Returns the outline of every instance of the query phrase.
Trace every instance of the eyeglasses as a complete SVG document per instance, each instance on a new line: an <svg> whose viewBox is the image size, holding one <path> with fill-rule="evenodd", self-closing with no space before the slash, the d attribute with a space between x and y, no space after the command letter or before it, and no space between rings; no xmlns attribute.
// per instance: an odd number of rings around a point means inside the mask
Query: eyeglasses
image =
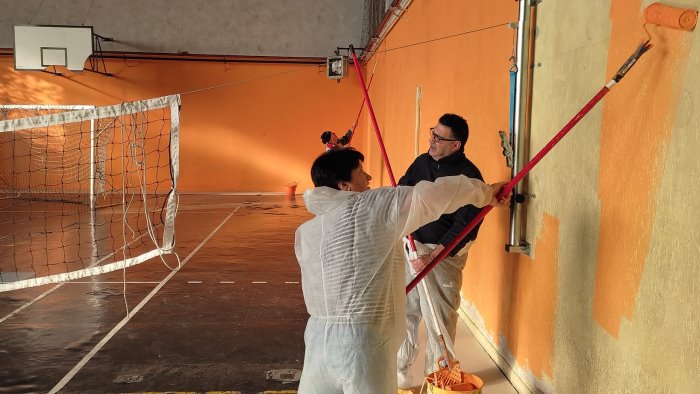
<svg viewBox="0 0 700 394"><path fill-rule="evenodd" d="M431 135L431 139L436 142L439 143L443 141L446 141L455 142L460 140L456 139L445 138L438 135L434 132L434 128L430 128Z"/></svg>

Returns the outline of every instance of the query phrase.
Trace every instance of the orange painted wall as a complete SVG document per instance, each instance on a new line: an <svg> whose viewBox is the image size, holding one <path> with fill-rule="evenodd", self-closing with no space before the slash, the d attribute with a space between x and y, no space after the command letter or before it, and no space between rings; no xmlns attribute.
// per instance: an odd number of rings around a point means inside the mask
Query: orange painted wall
<svg viewBox="0 0 700 394"><path fill-rule="evenodd" d="M374 71L374 80L370 92L396 179L402 175L413 160L416 123L416 88L421 87L419 136L419 153L427 151L429 129L445 111L463 115L469 122L470 136L466 146L466 155L480 168L487 182L510 179L510 172L501 153L498 130L508 130L509 110L509 60L513 47L514 31L506 26L508 22L517 21L518 3L510 1L473 2L441 0L443 1L414 1L385 40L380 50L367 64L368 79ZM509 344L518 343L517 348L510 348L520 364L535 363L539 373L551 373L556 285L528 287L534 278L540 283L556 277L556 249L541 258L548 263L544 266L538 261L520 265L517 256L503 252L508 239L508 210L495 210L486 217L477 241L470 251L467 266L464 271L463 301L475 305L495 343L499 343L503 336ZM388 186L389 180L382 163L376 138L372 137L366 144L370 153L370 170L375 179ZM556 231L545 236L548 245L556 244ZM532 316L537 316L540 321L532 322ZM529 298L519 299L525 292Z"/></svg>
<svg viewBox="0 0 700 394"><path fill-rule="evenodd" d="M536 242L538 250L537 256L533 259L525 255L519 255L517 261L512 267L512 280L511 284L508 316L510 317L505 333L508 348L517 357L518 363L540 378L546 376L553 377L553 365L555 322L558 290L557 283L559 228L559 219L546 213L543 218L542 231Z"/></svg>
<svg viewBox="0 0 700 394"><path fill-rule="evenodd" d="M86 199L91 189L91 170L90 119L84 116L84 120L43 127L0 133L0 190L34 191L41 194L46 191L64 194L63 198L74 199L81 195ZM146 190L154 192L168 192L171 186L169 181L170 107L156 109L128 118L133 124L122 123L124 119L105 118L94 122L95 134L100 135L95 154L103 159L95 170L101 180L97 186L98 193L120 191L124 185L138 185L143 183ZM60 110L44 111L16 109L8 109L0 116L0 120L24 118L63 112ZM144 136L139 133L143 130L149 130ZM133 143L139 144L138 148L132 148ZM131 155L134 160L123 160Z"/></svg>
<svg viewBox="0 0 700 394"><path fill-rule="evenodd" d="M182 94L180 159L181 167L180 192L284 192L288 182L299 181L299 192L311 185L308 173L312 160L324 150L319 135L325 130L344 131L352 126L362 100L354 73L340 83L326 79L325 66L304 65L220 63L131 60L107 62L107 70L115 74L112 78L87 72L80 74L67 72L64 78L41 72L15 72L12 57L0 57L0 102L7 104L88 104L101 106L177 93ZM361 149L362 138L357 138L353 143Z"/></svg>

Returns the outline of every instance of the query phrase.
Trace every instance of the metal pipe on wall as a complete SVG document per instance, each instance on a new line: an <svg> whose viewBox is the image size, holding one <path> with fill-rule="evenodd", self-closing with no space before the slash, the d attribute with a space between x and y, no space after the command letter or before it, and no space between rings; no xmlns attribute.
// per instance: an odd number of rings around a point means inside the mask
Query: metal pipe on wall
<svg viewBox="0 0 700 394"><path fill-rule="evenodd" d="M380 45L396 23L411 3L413 0L395 0L388 9L375 35L369 39L368 43L366 44L360 57L361 62L367 62L369 59Z"/></svg>
<svg viewBox="0 0 700 394"><path fill-rule="evenodd" d="M536 26L536 6L542 0L520 0L517 45L517 62L518 70L516 79L515 110L515 119L511 141L514 153L511 177L515 176L523 167L528 158L531 114L533 70ZM510 220L509 243L504 246L507 252L530 254L530 244L521 238L524 225L523 216L526 212L518 201L524 201L523 192L526 180L517 185L513 192L514 196L510 214Z"/></svg>
<svg viewBox="0 0 700 394"><path fill-rule="evenodd" d="M421 86L417 86L416 89L415 127L414 132L414 157L419 157L420 129L421 107L422 90Z"/></svg>
<svg viewBox="0 0 700 394"><path fill-rule="evenodd" d="M174 53L124 52L102 51L92 55L91 59L138 60L168 61L191 62L239 63L291 64L300 64L325 65L327 58L313 57L262 56L225 55L190 54L184 53ZM14 51L11 49L0 49L0 56L14 56Z"/></svg>

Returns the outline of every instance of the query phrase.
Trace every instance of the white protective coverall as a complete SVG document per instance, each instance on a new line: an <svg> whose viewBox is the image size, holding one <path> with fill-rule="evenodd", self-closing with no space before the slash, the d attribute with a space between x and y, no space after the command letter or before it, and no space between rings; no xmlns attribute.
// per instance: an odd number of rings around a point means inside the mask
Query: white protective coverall
<svg viewBox="0 0 700 394"><path fill-rule="evenodd" d="M305 332L305 358L299 389L299 394L370 393L395 393L397 388L396 358L398 349L405 335L405 285L404 260L401 238L427 223L468 204L483 207L492 200L492 188L480 181L463 176L440 177L434 182L423 181L414 186L385 187L362 192L342 191L325 187L307 190L303 195L307 209L317 216L298 227L295 238L295 253L301 268L303 294L310 317Z"/></svg>

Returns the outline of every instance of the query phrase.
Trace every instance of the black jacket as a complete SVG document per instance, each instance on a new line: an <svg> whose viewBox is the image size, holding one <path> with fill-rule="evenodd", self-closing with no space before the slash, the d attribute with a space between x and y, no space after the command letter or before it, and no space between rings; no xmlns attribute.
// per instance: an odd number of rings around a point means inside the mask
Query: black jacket
<svg viewBox="0 0 700 394"><path fill-rule="evenodd" d="M461 152L457 152L449 156L436 161L426 152L415 159L398 183L400 185L413 186L422 180L433 181L438 178L445 176L464 175L471 178L475 178L484 181L478 168ZM480 209L468 204L451 214L444 214L437 220L421 227L412 234L420 243L440 244L445 246L452 241L467 224L477 215ZM469 242L476 239L481 222L459 243L450 251L450 256L454 256Z"/></svg>

